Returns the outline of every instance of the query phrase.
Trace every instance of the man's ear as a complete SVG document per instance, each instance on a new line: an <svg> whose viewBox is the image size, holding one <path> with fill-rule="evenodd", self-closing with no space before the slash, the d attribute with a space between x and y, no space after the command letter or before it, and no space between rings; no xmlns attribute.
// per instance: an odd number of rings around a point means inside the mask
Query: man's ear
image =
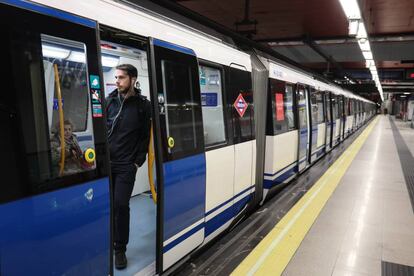
<svg viewBox="0 0 414 276"><path fill-rule="evenodd" d="M138 78L134 77L132 78L131 79L131 86L134 87L135 87L136 81L137 83L137 79Z"/></svg>

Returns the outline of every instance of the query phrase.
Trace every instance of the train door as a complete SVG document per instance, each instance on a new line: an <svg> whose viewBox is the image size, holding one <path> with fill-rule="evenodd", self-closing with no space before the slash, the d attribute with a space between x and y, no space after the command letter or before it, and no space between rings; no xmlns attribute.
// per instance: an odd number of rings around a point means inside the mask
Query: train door
<svg viewBox="0 0 414 276"><path fill-rule="evenodd" d="M308 103L307 105L308 99L308 90L302 85L298 84L297 87L296 95L298 115L298 131L299 135L298 140L298 172L302 171L307 167L309 160L309 152L308 148L310 144L310 135L309 131L310 127L309 124Z"/></svg>
<svg viewBox="0 0 414 276"><path fill-rule="evenodd" d="M325 153L325 142L326 138L325 136L326 130L324 108L325 110L324 103L324 92L320 91L316 91L312 89L310 96L310 102L311 108L310 110L311 114L310 114L312 130L311 143L311 164Z"/></svg>
<svg viewBox="0 0 414 276"><path fill-rule="evenodd" d="M340 118L338 114L338 98L336 94L331 93L331 97L332 115L332 125L333 129L332 134L333 135L332 140L332 147L333 147L339 143L340 139Z"/></svg>
<svg viewBox="0 0 414 276"><path fill-rule="evenodd" d="M151 99L153 103L154 140L157 163L158 202L157 217L157 273L161 273L203 243L205 232L206 165L202 117L202 112L198 65L197 58L193 50L163 41L149 38L150 53L150 70L152 89Z"/></svg>
<svg viewBox="0 0 414 276"><path fill-rule="evenodd" d="M328 151L332 149L333 124L332 113L331 94L331 93L327 91L325 94L325 100L326 124L326 137L325 141L326 145L326 150Z"/></svg>
<svg viewBox="0 0 414 276"><path fill-rule="evenodd" d="M97 22L26 1L3 1L0 5L0 33L2 40L0 51L2 63L0 76L3 92L0 96L0 119L1 123L0 140L2 151L0 158L0 174L3 180L0 186L0 275L111 275L110 210L111 210L108 154L106 148L106 134L102 111L102 83L97 35Z"/></svg>
<svg viewBox="0 0 414 276"><path fill-rule="evenodd" d="M344 122L345 120L344 127L344 138L348 137L350 133L350 128L351 120L349 110L350 112L350 99L346 97L344 97Z"/></svg>
<svg viewBox="0 0 414 276"><path fill-rule="evenodd" d="M128 275L133 275L137 273L155 274L156 248L156 234L157 228L156 219L157 207L156 200L157 196L156 191L157 190L155 178L156 171L154 165L153 144L151 141L148 150L149 154L146 160L137 170L135 176L135 181L131 197L129 200L130 215L129 224L129 240L126 253L128 264L126 268L122 270L115 270L115 276ZM117 92L117 87L115 78L117 65L130 64L136 68L138 74L135 86L136 91L142 96L150 100L150 84L148 64L148 43L147 38L143 37L107 26L100 25L101 51L101 55L103 74L104 88L107 99L106 104L108 108L116 101L120 102ZM150 114L138 113L137 116L141 118ZM118 122L123 121L123 116L119 115Z"/></svg>
<svg viewBox="0 0 414 276"><path fill-rule="evenodd" d="M344 96L342 95L338 95L338 113L340 120L340 141L344 140L345 137L345 133L346 119L344 108Z"/></svg>

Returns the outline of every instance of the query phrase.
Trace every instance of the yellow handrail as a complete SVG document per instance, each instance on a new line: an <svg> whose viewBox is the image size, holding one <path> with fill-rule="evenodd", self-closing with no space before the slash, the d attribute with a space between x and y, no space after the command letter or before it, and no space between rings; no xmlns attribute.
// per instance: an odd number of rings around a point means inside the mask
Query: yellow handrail
<svg viewBox="0 0 414 276"><path fill-rule="evenodd" d="M55 81L57 90L58 101L59 121L60 140L61 150L61 157L59 165L59 176L62 176L64 171L65 161L65 150L64 129L64 116L62 103L62 99L60 83L58 68L57 64L54 64Z"/></svg>
<svg viewBox="0 0 414 276"><path fill-rule="evenodd" d="M153 170L154 160L153 139L153 127L151 123L150 136L150 140L148 148L148 173L150 188L153 200L156 205L157 202L157 196L154 183Z"/></svg>

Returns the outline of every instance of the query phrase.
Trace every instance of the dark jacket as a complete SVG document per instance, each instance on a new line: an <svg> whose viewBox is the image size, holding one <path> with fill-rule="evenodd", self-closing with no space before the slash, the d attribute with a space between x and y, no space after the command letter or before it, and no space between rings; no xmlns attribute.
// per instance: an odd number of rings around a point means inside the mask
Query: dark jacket
<svg viewBox="0 0 414 276"><path fill-rule="evenodd" d="M151 108L150 103L146 98L140 94L139 90L135 89L136 95L128 98L122 101L116 88L106 99L106 103L107 125L111 164L114 165L127 165L135 163L140 167L145 162L148 149L151 120Z"/></svg>

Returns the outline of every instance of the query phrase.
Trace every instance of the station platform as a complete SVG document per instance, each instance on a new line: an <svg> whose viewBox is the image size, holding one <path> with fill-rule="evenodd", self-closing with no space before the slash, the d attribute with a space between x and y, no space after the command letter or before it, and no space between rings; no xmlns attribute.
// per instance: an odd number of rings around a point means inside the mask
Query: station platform
<svg viewBox="0 0 414 276"><path fill-rule="evenodd" d="M346 140L343 144L325 157L293 183L234 230L230 237L226 237L181 270L180 274L199 275L319 275L414 275L414 131L407 122L401 122L390 116L379 115L365 127Z"/></svg>

